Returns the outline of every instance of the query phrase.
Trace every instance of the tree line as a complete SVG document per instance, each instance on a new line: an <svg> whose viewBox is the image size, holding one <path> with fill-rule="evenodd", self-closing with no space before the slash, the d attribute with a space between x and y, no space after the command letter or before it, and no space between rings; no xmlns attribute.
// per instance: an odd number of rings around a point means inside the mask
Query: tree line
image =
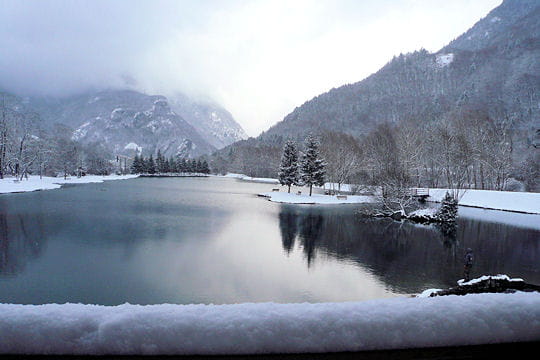
<svg viewBox="0 0 540 360"><path fill-rule="evenodd" d="M203 159L190 159L183 157L169 157L168 159L158 150L155 161L152 154L147 159L142 155L136 154L130 169L132 174L157 174L180 173L195 173L210 174L210 169L207 160Z"/></svg>
<svg viewBox="0 0 540 360"><path fill-rule="evenodd" d="M540 153L536 151L527 156L524 160L517 162L516 158L524 149L513 142L515 128L510 120L495 120L486 112L481 109L464 106L442 118L421 123L413 120L396 124L389 122L380 124L365 135L356 137L340 132L324 131L317 134L320 141L319 149L322 157L326 160L325 173L325 180L333 184L338 192L343 184L359 184L357 188L368 186L382 186L392 193L402 192L405 199L411 187L448 188L453 196L458 198L460 189L502 190L511 191L538 191L540 174ZM279 136L264 138L268 144L291 146ZM245 158L234 163L246 165L256 161L254 158ZM277 172L269 176L279 176L287 170L283 163ZM243 151L235 150L235 154L242 154L247 157L255 151ZM277 160L271 160L259 165L275 164Z"/></svg>

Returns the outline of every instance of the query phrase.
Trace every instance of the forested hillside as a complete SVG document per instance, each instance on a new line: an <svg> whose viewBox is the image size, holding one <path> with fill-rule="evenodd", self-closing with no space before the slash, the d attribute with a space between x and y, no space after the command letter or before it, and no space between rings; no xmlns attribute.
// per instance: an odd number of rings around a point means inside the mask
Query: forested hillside
<svg viewBox="0 0 540 360"><path fill-rule="evenodd" d="M265 147L280 149L285 139L290 137L300 142L310 132L317 134L332 132L353 135L362 145L364 160L359 168L364 174L373 173L382 159L376 159L376 154L393 154L402 167L415 177L417 183L440 186L450 181L449 176L459 168L468 174L462 182L478 188L502 188L507 186L510 178L518 178L529 189L535 189L534 178L538 171L540 134L540 3L533 1L506 0L472 28L435 54L422 50L397 56L376 73L362 81L337 88L320 95L298 107L278 123L255 139L234 144L213 156L216 167L263 176L274 176L280 152ZM267 157L276 156L254 169L250 157L262 148ZM373 139L382 136L394 144L383 152L373 149Z"/></svg>

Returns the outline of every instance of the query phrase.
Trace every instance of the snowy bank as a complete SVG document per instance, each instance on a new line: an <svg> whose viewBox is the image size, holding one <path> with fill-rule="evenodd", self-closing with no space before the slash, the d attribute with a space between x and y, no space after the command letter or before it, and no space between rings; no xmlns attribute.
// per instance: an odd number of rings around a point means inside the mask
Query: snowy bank
<svg viewBox="0 0 540 360"><path fill-rule="evenodd" d="M525 228L540 230L539 214L531 214L512 212L506 212L477 208L467 207L463 207L458 210L459 217L502 224Z"/></svg>
<svg viewBox="0 0 540 360"><path fill-rule="evenodd" d="M489 209L510 211L536 214L540 214L540 193L520 192L512 192L485 190L470 190L459 191L463 195L459 201L459 205ZM428 201L441 202L448 189L429 189L429 196Z"/></svg>
<svg viewBox="0 0 540 360"><path fill-rule="evenodd" d="M540 294L519 292L512 294L482 294L425 298L400 298L361 302L307 304L281 304L269 303L226 305L135 305L105 306L74 304L22 305L0 304L0 354L146 354L240 354L332 352L483 344L540 340Z"/></svg>
<svg viewBox="0 0 540 360"><path fill-rule="evenodd" d="M55 178L53 177L45 177L41 178L38 176L29 176L28 179L24 179L20 181L15 181L15 178L10 178L0 179L0 194L5 193L11 193L28 192L42 190L47 190L60 188L64 184L74 184L95 183L99 183L110 180L123 180L138 177L138 175L111 175L107 176L93 175L88 175L80 178L74 177L66 179L62 177Z"/></svg>
<svg viewBox="0 0 540 360"><path fill-rule="evenodd" d="M269 192L258 194L260 196L264 197L273 202L295 204L343 204L366 203L374 202L374 200L371 196L349 195L346 196L342 195L332 195L312 194L312 196L306 195L300 195L292 193L282 192L275 191L277 192Z"/></svg>

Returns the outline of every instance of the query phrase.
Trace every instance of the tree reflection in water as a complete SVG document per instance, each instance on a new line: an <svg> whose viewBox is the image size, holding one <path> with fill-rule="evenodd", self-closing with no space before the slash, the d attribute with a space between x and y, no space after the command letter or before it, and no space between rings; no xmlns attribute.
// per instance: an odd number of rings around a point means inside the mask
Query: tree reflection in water
<svg viewBox="0 0 540 360"><path fill-rule="evenodd" d="M288 256L294 247L296 238L298 231L298 214L294 211L281 211L279 214L279 222L281 234L283 248Z"/></svg>
<svg viewBox="0 0 540 360"><path fill-rule="evenodd" d="M21 214L9 216L4 213L0 212L0 275L5 276L12 276L23 272L27 262L40 256L44 250L45 238L43 228L43 220L42 216L37 216L25 217Z"/></svg>
<svg viewBox="0 0 540 360"><path fill-rule="evenodd" d="M393 291L400 293L415 293L429 287L444 287L455 286L457 280L462 277L463 259L466 248L472 248L475 253L475 261L472 276L503 273L516 277L521 277L532 283L540 283L540 267L537 262L540 257L540 231L459 217L455 231L443 232L434 225L420 225L407 222L398 222L388 219L358 219L350 208L341 208L282 205L279 216L279 223L284 251L288 253L294 250L294 242L296 238L310 268L317 261L341 261L354 262L369 270L389 287ZM316 259L316 254L324 254L326 259Z"/></svg>

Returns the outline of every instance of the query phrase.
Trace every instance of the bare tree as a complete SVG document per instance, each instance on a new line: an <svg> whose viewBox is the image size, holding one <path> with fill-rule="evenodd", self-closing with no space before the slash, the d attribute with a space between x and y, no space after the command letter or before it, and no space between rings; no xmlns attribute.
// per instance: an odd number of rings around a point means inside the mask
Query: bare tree
<svg viewBox="0 0 540 360"><path fill-rule="evenodd" d="M332 185L334 190L334 184L337 185L337 191L341 192L341 185L350 181L353 175L359 171L362 161L362 151L358 142L355 138L347 134L332 132L326 132L321 137L321 152L327 163L326 170L327 179Z"/></svg>

